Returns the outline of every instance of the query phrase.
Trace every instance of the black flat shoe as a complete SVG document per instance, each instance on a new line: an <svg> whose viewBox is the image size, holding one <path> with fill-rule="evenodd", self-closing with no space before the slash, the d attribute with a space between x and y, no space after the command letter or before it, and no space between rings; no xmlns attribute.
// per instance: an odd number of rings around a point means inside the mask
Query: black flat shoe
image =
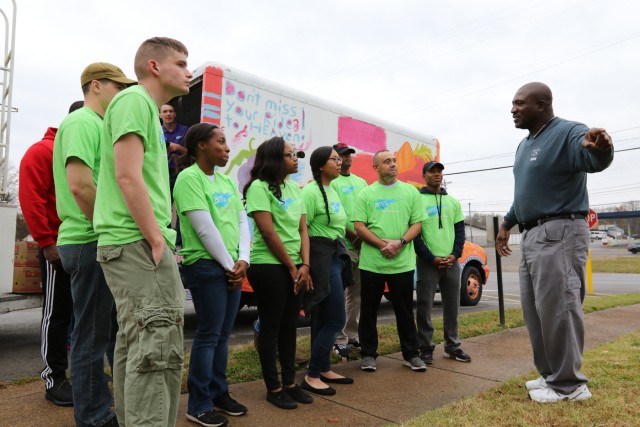
<svg viewBox="0 0 640 427"><path fill-rule="evenodd" d="M310 385L303 379L303 380L300 387L304 390L320 395L329 396L337 394L335 389L331 387L319 389L314 387Z"/></svg>
<svg viewBox="0 0 640 427"><path fill-rule="evenodd" d="M354 380L351 378L346 377L340 378L328 378L320 374L320 378L323 382L327 383L342 384L353 384Z"/></svg>

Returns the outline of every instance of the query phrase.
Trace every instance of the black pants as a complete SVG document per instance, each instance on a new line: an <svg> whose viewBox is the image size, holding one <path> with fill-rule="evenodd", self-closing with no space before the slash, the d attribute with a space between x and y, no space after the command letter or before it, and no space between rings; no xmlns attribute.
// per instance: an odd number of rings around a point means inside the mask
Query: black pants
<svg viewBox="0 0 640 427"><path fill-rule="evenodd" d="M44 257L42 250L40 250L39 256L44 297L41 330L41 353L45 366L41 373L41 377L46 383L45 388L49 389L66 379L66 371L68 367L67 348L68 335L72 317L73 309L70 285L70 277L63 269L60 263L54 265L48 262Z"/></svg>
<svg viewBox="0 0 640 427"><path fill-rule="evenodd" d="M248 279L256 295L260 324L260 331L258 339L258 348L264 381L268 390L274 390L294 383L295 379L296 325L303 298L303 291L296 296L293 291L293 282L287 268L280 264L252 264L247 272ZM276 362L276 352L278 352L280 364L282 371L282 384L279 380Z"/></svg>
<svg viewBox="0 0 640 427"><path fill-rule="evenodd" d="M361 353L363 357L369 356L374 358L378 356L377 350L378 344L377 315L380 302L384 292L385 282L388 286L390 295L396 319L398 334L404 359L407 360L419 354L418 348L417 333L413 310L413 285L414 271L392 274L380 274L361 269L361 310L358 331L361 346Z"/></svg>

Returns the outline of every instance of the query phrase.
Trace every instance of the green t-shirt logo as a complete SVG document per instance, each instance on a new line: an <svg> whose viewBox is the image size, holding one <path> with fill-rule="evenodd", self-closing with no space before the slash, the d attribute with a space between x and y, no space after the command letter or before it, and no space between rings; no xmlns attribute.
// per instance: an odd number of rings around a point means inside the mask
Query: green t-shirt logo
<svg viewBox="0 0 640 427"><path fill-rule="evenodd" d="M354 191L355 187L355 186L351 185L353 186L346 186L341 188L341 192L344 194L348 195L352 193Z"/></svg>
<svg viewBox="0 0 640 427"><path fill-rule="evenodd" d="M383 210L387 209L389 206L397 201L397 199L378 199L374 201L374 209L382 211Z"/></svg>
<svg viewBox="0 0 640 427"><path fill-rule="evenodd" d="M338 214L340 211L341 203L336 201L337 202L333 202L329 203L330 209L333 214Z"/></svg>
<svg viewBox="0 0 640 427"><path fill-rule="evenodd" d="M228 205L230 197L231 197L231 193L227 193L215 192L212 197L214 205L218 208L224 208Z"/></svg>
<svg viewBox="0 0 640 427"><path fill-rule="evenodd" d="M438 214L438 207L434 205L435 206L427 206L425 207L427 215L430 217L435 216Z"/></svg>
<svg viewBox="0 0 640 427"><path fill-rule="evenodd" d="M288 210L292 203L293 204L297 199L295 198L286 198L288 199L283 199L283 200L280 204L280 208L285 211Z"/></svg>

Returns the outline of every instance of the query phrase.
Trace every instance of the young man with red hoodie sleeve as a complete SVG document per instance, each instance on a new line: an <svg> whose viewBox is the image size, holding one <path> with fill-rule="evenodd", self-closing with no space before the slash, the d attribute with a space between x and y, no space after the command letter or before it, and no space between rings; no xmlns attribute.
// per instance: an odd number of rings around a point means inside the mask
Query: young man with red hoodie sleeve
<svg viewBox="0 0 640 427"><path fill-rule="evenodd" d="M42 140L32 145L21 159L19 174L19 198L22 211L29 231L40 248L40 264L44 297L41 330L41 353L45 366L40 375L45 380L46 398L58 406L73 406L71 386L67 379L66 371L68 366L67 351L67 336L72 314L72 302L69 276L62 268L56 244L60 222L57 215L52 166L53 148L57 128L48 128Z"/></svg>

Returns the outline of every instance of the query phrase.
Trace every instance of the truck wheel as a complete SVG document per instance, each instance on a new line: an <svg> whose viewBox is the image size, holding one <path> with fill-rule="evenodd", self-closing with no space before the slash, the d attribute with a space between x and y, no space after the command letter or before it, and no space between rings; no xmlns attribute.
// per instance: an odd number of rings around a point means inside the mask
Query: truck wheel
<svg viewBox="0 0 640 427"><path fill-rule="evenodd" d="M461 276L461 293L460 304L464 306L474 306L478 304L481 298L483 282L482 276L477 267L469 265L465 267Z"/></svg>
<svg viewBox="0 0 640 427"><path fill-rule="evenodd" d="M638 250L636 249L632 249L631 252L633 254L637 254L638 252Z"/></svg>

